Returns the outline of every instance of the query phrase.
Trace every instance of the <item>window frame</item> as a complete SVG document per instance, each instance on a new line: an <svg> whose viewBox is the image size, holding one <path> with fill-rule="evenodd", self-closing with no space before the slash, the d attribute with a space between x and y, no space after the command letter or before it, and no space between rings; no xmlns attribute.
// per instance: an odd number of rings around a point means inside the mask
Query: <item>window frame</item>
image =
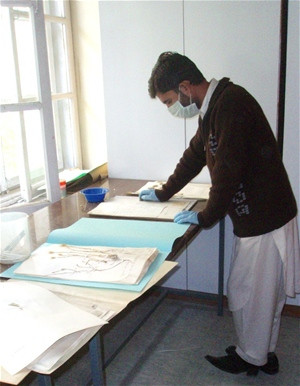
<svg viewBox="0 0 300 386"><path fill-rule="evenodd" d="M0 113L11 112L18 112L21 114L25 111L34 110L40 112L42 137L44 156L44 162L45 180L47 200L51 202L57 201L61 198L60 194L59 179L59 171L54 118L54 108L53 103L64 100L70 103L70 114L72 122L71 138L67 136L67 140L62 140L62 150L71 146L71 151L66 152L68 159L67 166L82 168L82 163L77 100L74 59L73 54L72 31L69 1L64 2L64 17L56 16L52 16L44 13L44 5L43 0L1 0L1 6L12 8L13 7L25 7L29 8L31 16L33 32L34 45L36 56L38 94L39 102L32 101L8 104L2 104L0 108ZM66 32L66 52L68 63L68 80L70 84L70 91L65 93L51 93L51 88L50 73L47 47L46 22L57 22L64 25ZM32 196L31 185L28 177L24 177L20 175L20 191L19 195L23 199L28 202L32 201ZM26 175L26 158L25 156L24 175ZM65 162L63 162L65 168Z"/></svg>
<svg viewBox="0 0 300 386"><path fill-rule="evenodd" d="M46 42L45 25L43 7L42 1L26 1L10 0L8 1L1 1L1 6L12 7L28 7L30 11L32 21L34 46L36 54L36 58L38 83L38 92L39 102L28 102L7 104L1 105L0 113L11 112L22 112L30 110L39 110L41 119L41 129L44 151L44 160L45 176L46 192L47 198L50 202L54 202L60 200L60 192L56 151L53 116L50 82L48 63L48 58ZM27 201L31 201L30 187L25 180L25 184L19 188L25 189L25 197L22 197Z"/></svg>
<svg viewBox="0 0 300 386"><path fill-rule="evenodd" d="M70 100L72 105L71 108L71 112L73 124L73 131L71 140L73 150L72 154L73 160L68 159L66 164L73 165L70 167L76 167L80 169L82 168L82 157L80 139L80 135L78 111L75 67L74 60L72 33L72 28L70 6L70 0L63 0L65 16L54 16L44 13L45 27L46 29L46 23L54 22L55 23L60 23L64 25L66 30L66 37L67 55L69 74L68 72L70 87L70 91L63 93L52 93L52 102L66 100ZM68 144L63 140L62 147L66 149Z"/></svg>

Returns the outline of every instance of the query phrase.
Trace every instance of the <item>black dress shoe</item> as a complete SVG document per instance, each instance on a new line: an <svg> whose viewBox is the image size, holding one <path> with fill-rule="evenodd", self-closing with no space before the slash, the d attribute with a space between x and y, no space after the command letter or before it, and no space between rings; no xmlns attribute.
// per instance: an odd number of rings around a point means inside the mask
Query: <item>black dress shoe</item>
<svg viewBox="0 0 300 386"><path fill-rule="evenodd" d="M267 357L268 359L267 363L265 365L261 366L260 367L261 370L266 373L270 375L273 375L278 373L279 371L279 362L277 357L275 353L273 352L269 352Z"/></svg>
<svg viewBox="0 0 300 386"><path fill-rule="evenodd" d="M208 361L216 367L223 371L228 372L234 374L238 374L244 372L248 373L246 375L252 376L257 375L258 371L259 371L259 367L249 363L243 360L235 351L226 356L218 357L208 355L204 358L208 360Z"/></svg>
<svg viewBox="0 0 300 386"><path fill-rule="evenodd" d="M271 375L277 374L279 371L279 362L277 357L275 353L273 352L269 352L267 358L268 360L266 364L262 366L259 367L259 369L268 374ZM234 345L227 347L225 351L226 351L227 354L231 354L235 352L236 348L236 346L232 346Z"/></svg>

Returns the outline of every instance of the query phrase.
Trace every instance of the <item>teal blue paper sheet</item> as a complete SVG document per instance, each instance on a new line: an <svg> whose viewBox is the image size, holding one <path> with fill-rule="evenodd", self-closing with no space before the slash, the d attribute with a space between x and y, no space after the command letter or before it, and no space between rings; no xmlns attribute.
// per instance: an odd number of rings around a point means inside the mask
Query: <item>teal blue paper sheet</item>
<svg viewBox="0 0 300 386"><path fill-rule="evenodd" d="M122 284L101 282L70 280L61 279L53 278L48 278L18 274L13 272L22 264L22 262L18 263L11 267L3 273L0 276L13 279L34 281L68 285L85 287L96 288L109 289L124 290L140 292L147 284L159 267L164 261L169 253L159 253L154 262L150 266L147 272L138 284L132 285L126 285Z"/></svg>
<svg viewBox="0 0 300 386"><path fill-rule="evenodd" d="M68 228L59 229L51 232L47 240L50 243L61 243L63 242L75 245L95 245L121 247L156 247L161 251L170 252L175 239L182 236L188 228L190 224L179 224L168 222L129 220L124 220L92 218L82 218Z"/></svg>
<svg viewBox="0 0 300 386"><path fill-rule="evenodd" d="M151 265L142 280L137 285L128 285L98 282L70 280L24 275L13 273L23 262L15 264L4 272L0 274L0 277L34 281L47 282L58 284L98 288L116 289L141 292L159 267L164 261L172 249L173 242L184 234L189 226L189 224L179 224L167 222L125 220L82 218L69 227L58 229L50 233L46 243L55 244L65 243L73 245L127 247L156 247L160 252L155 260Z"/></svg>

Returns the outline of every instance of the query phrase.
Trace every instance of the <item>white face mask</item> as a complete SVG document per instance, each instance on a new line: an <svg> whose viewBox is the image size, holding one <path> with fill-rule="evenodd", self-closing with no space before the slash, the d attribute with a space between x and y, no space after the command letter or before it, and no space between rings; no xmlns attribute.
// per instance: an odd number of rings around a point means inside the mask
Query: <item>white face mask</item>
<svg viewBox="0 0 300 386"><path fill-rule="evenodd" d="M177 100L174 104L169 107L168 110L173 116L181 118L191 118L199 114L200 111L195 103L193 103L187 106L184 106Z"/></svg>

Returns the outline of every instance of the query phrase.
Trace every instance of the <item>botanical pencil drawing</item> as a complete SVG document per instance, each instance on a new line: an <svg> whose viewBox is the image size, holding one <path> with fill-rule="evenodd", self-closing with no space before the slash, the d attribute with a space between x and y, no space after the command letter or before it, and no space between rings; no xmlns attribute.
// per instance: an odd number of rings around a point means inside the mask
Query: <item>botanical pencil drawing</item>
<svg viewBox="0 0 300 386"><path fill-rule="evenodd" d="M145 273L158 254L158 250L154 248L109 247L105 246L82 246L67 244L49 244L35 251L16 271L18 273L37 276L70 280L136 284Z"/></svg>

